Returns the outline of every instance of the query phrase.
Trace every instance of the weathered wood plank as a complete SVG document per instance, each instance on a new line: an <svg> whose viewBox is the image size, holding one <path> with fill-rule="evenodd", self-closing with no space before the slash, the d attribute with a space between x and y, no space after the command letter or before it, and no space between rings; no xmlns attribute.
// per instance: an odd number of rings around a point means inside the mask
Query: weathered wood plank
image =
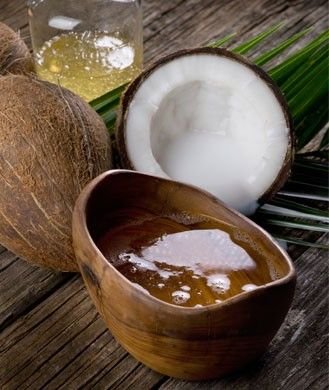
<svg viewBox="0 0 329 390"><path fill-rule="evenodd" d="M27 14L26 1L22 0L13 1L1 0L0 5L0 11L1 21L9 25L13 28L18 29L27 23Z"/></svg>
<svg viewBox="0 0 329 390"><path fill-rule="evenodd" d="M4 272L3 271L17 260L18 260L18 257L12 253L6 250L6 248L2 247L1 246L0 253L0 272Z"/></svg>
<svg viewBox="0 0 329 390"><path fill-rule="evenodd" d="M0 254L0 305L1 309L0 318L0 331L11 323L21 315L27 312L43 299L72 277L72 274L65 274L35 267L19 259L9 251L5 251Z"/></svg>
<svg viewBox="0 0 329 390"><path fill-rule="evenodd" d="M0 247L0 259L1 267L0 282L1 318L7 327L2 334L0 354L0 379L4 389L28 388L97 389L109 388L138 389L157 387L160 383L164 389L184 388L273 389L290 388L299 390L304 388L323 389L327 387L326 364L328 353L326 336L327 330L327 319L326 290L328 281L324 270L326 255L315 250L308 250L295 262L300 278L294 306L268 353L248 370L237 376L204 384L193 384L175 380L169 380L138 363L116 343L97 314L79 279L66 280L67 276L36 268L20 260ZM325 1L290 1L252 0L248 2L205 0L173 0L169 2L157 0L144 1L144 15L146 62L177 49L206 43L211 39L237 31L241 40L281 20L287 20L288 27L271 39L271 44L309 25L314 25L312 36L327 27L327 7ZM0 0L0 19L20 31L29 44L25 0L6 1ZM299 252L294 250L292 254L295 259Z"/></svg>
<svg viewBox="0 0 329 390"><path fill-rule="evenodd" d="M257 33L261 30L280 22L285 22L288 28L283 30L269 40L273 46L279 39L286 38L308 26L314 26L313 35L327 27L326 1L297 1L293 2L279 1L272 1L252 0L247 3L235 1L224 1L219 4L217 1L209 0L202 1L198 0L192 0L187 2L180 2L174 13L164 13L160 19L156 20L146 29L145 55L147 60L152 60L175 50L207 44L210 40L236 32L238 37L237 42L244 40L246 35L250 36ZM151 28L156 30L153 34L148 30ZM268 42L259 48L266 47Z"/></svg>
<svg viewBox="0 0 329 390"><path fill-rule="evenodd" d="M73 389L75 381L79 381L79 385L86 383L96 375L101 375L101 368L110 370L126 356L126 352L119 347L105 327L98 315L86 291L80 278L76 277L39 305L28 315L22 318L4 331L1 337L1 354L2 362L0 379L2 388L18 388L22 389L41 388L47 385L52 386L55 377L56 379L56 387L60 386L62 381L65 388L71 381ZM78 369L82 364L83 370Z"/></svg>

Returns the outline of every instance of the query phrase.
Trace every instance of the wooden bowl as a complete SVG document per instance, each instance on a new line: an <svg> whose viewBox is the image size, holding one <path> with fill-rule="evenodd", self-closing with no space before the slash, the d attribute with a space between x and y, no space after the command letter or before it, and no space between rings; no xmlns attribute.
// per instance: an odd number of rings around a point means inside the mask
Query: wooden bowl
<svg viewBox="0 0 329 390"><path fill-rule="evenodd" d="M113 335L122 346L138 360L162 374L190 380L200 380L218 377L241 368L261 355L265 350L282 323L292 301L296 277L293 265L287 254L281 249L267 233L247 218L232 210L211 195L195 187L176 182L131 171L116 170L106 172L95 179L83 190L76 204L73 217L73 235L74 247L79 266L90 295ZM159 215L165 211L178 214L184 212L219 219L233 225L238 229L262 251L264 260L271 263L280 278L252 291L242 293L221 303L199 308L187 308L166 303L146 293L128 280L106 259L94 243L102 233L106 232L113 212L130 206L136 206Z"/></svg>

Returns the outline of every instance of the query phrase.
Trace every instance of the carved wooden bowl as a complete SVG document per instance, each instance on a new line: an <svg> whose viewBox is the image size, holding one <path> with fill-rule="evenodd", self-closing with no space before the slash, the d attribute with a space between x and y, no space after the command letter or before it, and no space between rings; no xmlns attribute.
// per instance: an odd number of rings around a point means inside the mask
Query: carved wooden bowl
<svg viewBox="0 0 329 390"><path fill-rule="evenodd" d="M113 335L122 346L138 360L162 374L190 380L198 380L215 378L239 369L260 356L265 350L282 323L292 302L296 277L293 265L288 256L267 233L247 218L230 209L211 195L197 188L188 185L131 171L117 170L107 172L94 179L82 192L76 204L73 219L73 234L74 248L82 275L91 297ZM125 278L103 255L94 242L108 229L112 214L119 209L135 205L159 216L163 211L174 213L188 212L195 215L201 214L227 222L241 231L260 248L263 254L263 261L271 263L278 275L278 279L252 291L244 292L221 303L199 308L181 307L164 302L148 294Z"/></svg>

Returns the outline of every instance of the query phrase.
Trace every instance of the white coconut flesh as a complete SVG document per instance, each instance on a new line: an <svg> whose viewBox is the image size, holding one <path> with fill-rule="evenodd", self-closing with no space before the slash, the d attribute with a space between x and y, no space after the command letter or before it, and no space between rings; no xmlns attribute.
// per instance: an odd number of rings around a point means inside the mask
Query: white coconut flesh
<svg viewBox="0 0 329 390"><path fill-rule="evenodd" d="M283 108L270 87L259 75L244 64L232 59L216 54L198 53L178 57L157 67L140 85L135 91L126 114L125 133L126 151L131 163L136 170L196 185L210 192L232 207L246 214L250 214L254 212L262 195L269 189L277 177L283 165L289 145L289 131Z"/></svg>

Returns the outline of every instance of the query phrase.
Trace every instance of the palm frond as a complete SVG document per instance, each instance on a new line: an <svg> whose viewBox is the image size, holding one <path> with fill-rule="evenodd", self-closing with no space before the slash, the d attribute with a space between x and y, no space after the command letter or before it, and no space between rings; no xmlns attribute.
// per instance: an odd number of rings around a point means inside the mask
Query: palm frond
<svg viewBox="0 0 329 390"><path fill-rule="evenodd" d="M222 38L212 42L206 46L210 47L214 47L214 48L223 46L226 43L230 41L235 35L236 37L236 33L232 33L232 34L226 36Z"/></svg>
<svg viewBox="0 0 329 390"><path fill-rule="evenodd" d="M92 107L96 110L99 115L101 116L110 132L112 132L115 124L117 109L119 105L121 96L127 85L127 83L117 88L94 100L90 103Z"/></svg>
<svg viewBox="0 0 329 390"><path fill-rule="evenodd" d="M275 58L291 46L308 33L308 32L312 29L308 28L294 35L286 40L282 42L277 46L270 50L258 56L254 61L258 66L262 66L269 62L270 61Z"/></svg>
<svg viewBox="0 0 329 390"><path fill-rule="evenodd" d="M313 54L317 52L322 45L328 43L329 35L329 30L322 33L316 38L304 47L293 54L287 59L270 70L269 69L269 73L274 80L280 85L292 75L295 71L306 63L311 59Z"/></svg>
<svg viewBox="0 0 329 390"><path fill-rule="evenodd" d="M278 23L261 33L252 38L244 43L241 44L231 49L235 52L239 54L244 55L248 53L257 46L274 33L281 28L283 23Z"/></svg>
<svg viewBox="0 0 329 390"><path fill-rule="evenodd" d="M283 216L295 218L301 218L310 220L319 221L325 223L329 223L329 214L322 210L311 207L291 201L282 200L281 202L276 202L274 201L269 204L264 205L259 211L260 215L277 216ZM282 203L281 207L275 203Z"/></svg>
<svg viewBox="0 0 329 390"><path fill-rule="evenodd" d="M326 224L316 223L312 223L304 221L296 221L295 219L291 219L287 217L284 218L286 219L281 218L269 217L271 218L266 218L266 222L262 222L262 225L269 226L277 226L287 228L297 229L308 230L314 232L320 232L327 233L328 231L328 225Z"/></svg>
<svg viewBox="0 0 329 390"><path fill-rule="evenodd" d="M329 143L329 129L327 129L321 141L320 145L320 149L323 149L328 147ZM326 120L324 119L328 119L325 116L325 111L323 108L323 119L322 119L324 124L323 127L326 123Z"/></svg>
<svg viewBox="0 0 329 390"><path fill-rule="evenodd" d="M278 235L274 234L273 236L278 240L280 240L288 243L291 244L304 246L316 248L316 249L327 250L329 249L329 245L324 244L320 243L315 243L292 237L288 236L284 235L286 236Z"/></svg>

